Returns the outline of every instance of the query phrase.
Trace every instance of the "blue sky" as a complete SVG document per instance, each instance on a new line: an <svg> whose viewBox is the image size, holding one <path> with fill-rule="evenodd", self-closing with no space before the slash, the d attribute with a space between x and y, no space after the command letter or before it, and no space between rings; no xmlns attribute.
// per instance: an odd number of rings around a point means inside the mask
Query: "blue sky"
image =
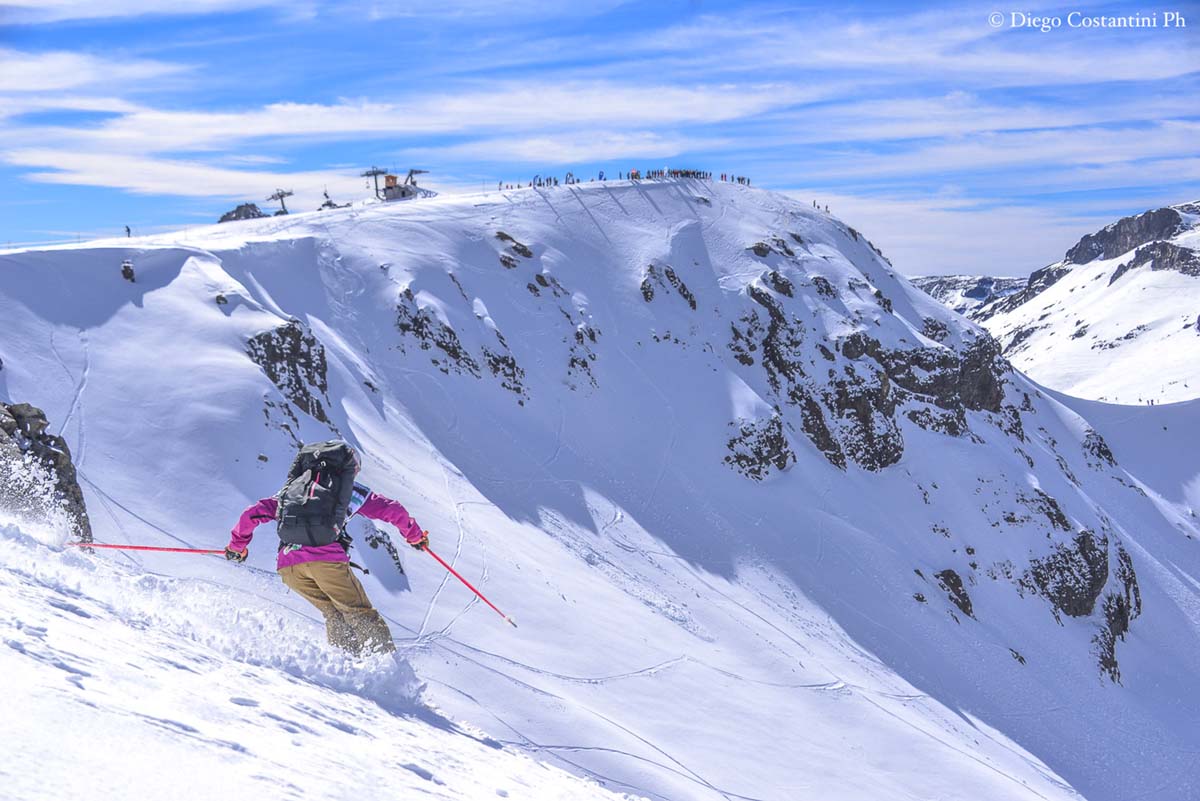
<svg viewBox="0 0 1200 801"><path fill-rule="evenodd" d="M0 244L140 232L208 223L241 200L262 201L277 186L295 190L290 208L313 210L326 186L336 202L366 197L361 171L368 166L429 168L426 185L443 192L479 191L539 174L611 175L630 167L679 166L749 174L757 185L818 200L877 242L905 273L968 272L1023 274L1058 258L1081 235L1127 213L1200 198L1200 3L1053 5L869 3L839 5L665 0L306 2L272 0L0 0ZM1158 28L1073 29L1067 15L1076 9L1088 16L1157 15ZM1020 24L1019 14L1061 17L1061 27L1045 31ZM1163 27L1167 10L1183 14L1188 27Z"/></svg>

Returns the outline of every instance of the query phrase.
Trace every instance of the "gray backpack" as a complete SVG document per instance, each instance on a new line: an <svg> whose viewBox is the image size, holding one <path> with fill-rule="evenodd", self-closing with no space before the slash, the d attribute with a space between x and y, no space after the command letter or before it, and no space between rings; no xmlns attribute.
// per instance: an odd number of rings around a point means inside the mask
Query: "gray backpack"
<svg viewBox="0 0 1200 801"><path fill-rule="evenodd" d="M359 468L358 456L352 447L343 441L328 441L303 446L289 469L287 482L277 495L278 505L277 511L278 533L281 543L288 545L327 545L339 541L349 514L355 479Z"/></svg>

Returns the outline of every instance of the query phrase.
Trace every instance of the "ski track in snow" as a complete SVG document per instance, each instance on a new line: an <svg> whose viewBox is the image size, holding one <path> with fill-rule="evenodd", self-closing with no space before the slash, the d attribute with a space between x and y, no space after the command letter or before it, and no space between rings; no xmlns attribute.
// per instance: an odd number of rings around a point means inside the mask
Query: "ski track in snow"
<svg viewBox="0 0 1200 801"><path fill-rule="evenodd" d="M450 487L449 473L438 454L431 454L438 464L442 471L445 493L450 505L454 510L454 515L457 531L457 537L455 551L449 563L457 568L457 561L462 552L465 536L461 515L461 508ZM419 635L424 636L441 594L445 588L453 579L447 570L440 581L429 602L419 630Z"/></svg>
<svg viewBox="0 0 1200 801"><path fill-rule="evenodd" d="M81 329L78 333L83 364L82 369L77 379L66 363L54 342L54 332L50 332L50 344L52 352L64 372L75 385L71 401L59 427L58 436L64 437L70 424L79 414L77 426L77 441L73 456L73 460L77 467L84 462L86 441L81 404L81 399L86 388L90 371L90 359L87 332Z"/></svg>

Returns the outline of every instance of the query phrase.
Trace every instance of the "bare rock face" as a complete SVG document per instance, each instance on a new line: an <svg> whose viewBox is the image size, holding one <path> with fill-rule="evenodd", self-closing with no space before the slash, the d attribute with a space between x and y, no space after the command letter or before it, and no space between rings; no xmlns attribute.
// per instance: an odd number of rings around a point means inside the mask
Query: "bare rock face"
<svg viewBox="0 0 1200 801"><path fill-rule="evenodd" d="M795 455L787 441L780 416L776 414L763 420L753 421L743 421L739 424L730 423L737 428L737 433L726 443L729 452L724 461L740 473L755 480L761 481L773 472L786 470L795 460Z"/></svg>
<svg viewBox="0 0 1200 801"><path fill-rule="evenodd" d="M1104 622L1099 633L1092 639L1100 668L1113 681L1119 684L1121 676L1116 654L1116 644L1129 630L1132 620L1139 616L1142 610L1141 594L1131 558L1126 550L1118 544L1117 565L1114 575L1117 586L1104 596L1103 607Z"/></svg>
<svg viewBox="0 0 1200 801"><path fill-rule="evenodd" d="M525 378L525 371L519 365L510 350L507 341L500 332L495 331L499 349L494 349L484 346L482 350L485 364L495 377L499 379L503 388L516 395L518 404L523 406L529 396L524 384Z"/></svg>
<svg viewBox="0 0 1200 801"><path fill-rule="evenodd" d="M961 578L957 572L952 569L947 568L934 575L942 589L946 591L949 598L967 617L974 617L972 602Z"/></svg>
<svg viewBox="0 0 1200 801"><path fill-rule="evenodd" d="M439 355L430 360L444 373L456 372L480 377L480 368L473 356L465 349L454 330L445 324L429 309L418 308L412 288L406 288L400 295L397 307L396 327L401 333L414 339L422 350L436 350Z"/></svg>
<svg viewBox="0 0 1200 801"><path fill-rule="evenodd" d="M510 235L503 231L496 232L496 238L501 241L509 243L513 252L524 258L529 259L533 257L533 251L526 245L520 242ZM506 266L510 266L506 262Z"/></svg>
<svg viewBox="0 0 1200 801"><path fill-rule="evenodd" d="M999 427L1023 439L1020 410L1005 402L1004 387L1012 370L994 339L983 333L956 349L941 344L887 347L863 330L832 341L840 356L820 342L814 342L801 319L807 310L800 288L779 269L765 271L760 280L746 287L747 308L732 324L728 349L741 366L761 370L778 404L785 431L802 432L833 465L844 469L849 462L876 472L897 463L904 454L903 418L927 430L954 436L970 435L967 412L986 412ZM839 291L823 276L812 276L810 294L837 300ZM882 313L891 313L891 302L863 281L847 288L850 292L866 289ZM924 326L936 343L948 338L946 324L928 318ZM785 253L772 238L770 253L780 257ZM828 365L822 367L813 357L815 350Z"/></svg>
<svg viewBox="0 0 1200 801"><path fill-rule="evenodd" d="M1132 559L1121 543L1096 534L1089 530L1080 530L1069 543L1058 543L1047 556L1031 559L1029 569L1018 581L1018 586L1045 597L1051 604L1057 620L1063 614L1077 618L1091 617L1099 612L1099 627L1092 640L1094 656L1102 673L1118 684L1121 677L1116 648L1142 610L1141 593ZM1115 558L1109 555L1115 549Z"/></svg>
<svg viewBox="0 0 1200 801"><path fill-rule="evenodd" d="M657 291L670 288L682 298L693 312L697 309L697 301L694 295L670 265L662 266L652 264L647 267L640 287L643 298L648 303L654 300Z"/></svg>
<svg viewBox="0 0 1200 801"><path fill-rule="evenodd" d="M12 471L15 466L27 459L31 459L53 483L49 500L62 505L73 524L78 540L85 542L92 542L92 531L85 503L69 448L63 438L48 432L49 424L42 410L26 403L10 404L0 403L0 458L6 471ZM38 500L37 487L33 493L22 489L17 497L0 497L0 501L21 506ZM8 494L9 483L16 476L8 475L0 484L0 496ZM36 512L40 510L31 508L16 510Z"/></svg>
<svg viewBox="0 0 1200 801"><path fill-rule="evenodd" d="M1160 208L1137 215L1123 218L1093 234L1086 235L1067 252L1065 261L1072 264L1085 264L1096 259L1110 259L1151 242L1169 239L1181 232L1185 226L1182 216L1175 208Z"/></svg>
<svg viewBox="0 0 1200 801"><path fill-rule="evenodd" d="M1031 559L1027 579L1038 592L1049 600L1055 611L1073 617L1082 617L1091 615L1108 579L1109 566L1108 541L1105 537L1098 538L1091 530L1079 531L1070 544L1059 543L1046 557Z"/></svg>
<svg viewBox="0 0 1200 801"><path fill-rule="evenodd" d="M1129 261L1120 265L1109 280L1110 286L1128 272L1134 269L1150 264L1153 271L1175 271L1187 276L1200 277L1200 252L1161 240L1138 248Z"/></svg>
<svg viewBox="0 0 1200 801"><path fill-rule="evenodd" d="M320 398L328 402L327 393L328 389L326 359L323 345L297 321L292 320L274 329L254 335L247 344L247 352L250 358L263 369L267 376L285 397L303 411L322 423L331 423Z"/></svg>
<svg viewBox="0 0 1200 801"><path fill-rule="evenodd" d="M251 219L264 218L269 216L261 211L255 203L245 203L239 205L234 209L224 214L219 218L218 222L221 223Z"/></svg>
<svg viewBox="0 0 1200 801"><path fill-rule="evenodd" d="M977 320L984 320L1001 313L1006 313L1022 305L1043 292L1070 272L1071 267L1055 264L1039 269L1031 274L1024 288L1019 291L1001 298L980 308L972 317Z"/></svg>
<svg viewBox="0 0 1200 801"><path fill-rule="evenodd" d="M1083 447L1089 463L1093 468L1100 469L1104 465L1111 467L1116 466L1116 461L1111 450L1101 435L1093 429L1089 428L1085 436Z"/></svg>

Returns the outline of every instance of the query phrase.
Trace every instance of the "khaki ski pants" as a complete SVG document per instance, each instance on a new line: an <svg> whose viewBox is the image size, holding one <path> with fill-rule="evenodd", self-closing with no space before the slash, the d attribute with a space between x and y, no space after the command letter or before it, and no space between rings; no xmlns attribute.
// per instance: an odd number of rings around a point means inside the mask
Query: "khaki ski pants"
<svg viewBox="0 0 1200 801"><path fill-rule="evenodd" d="M325 618L329 642L356 655L373 652L380 653L393 652L395 647L387 624L373 607L360 583L348 564L343 562L313 561L281 568L279 572L285 585L302 596L320 610Z"/></svg>

